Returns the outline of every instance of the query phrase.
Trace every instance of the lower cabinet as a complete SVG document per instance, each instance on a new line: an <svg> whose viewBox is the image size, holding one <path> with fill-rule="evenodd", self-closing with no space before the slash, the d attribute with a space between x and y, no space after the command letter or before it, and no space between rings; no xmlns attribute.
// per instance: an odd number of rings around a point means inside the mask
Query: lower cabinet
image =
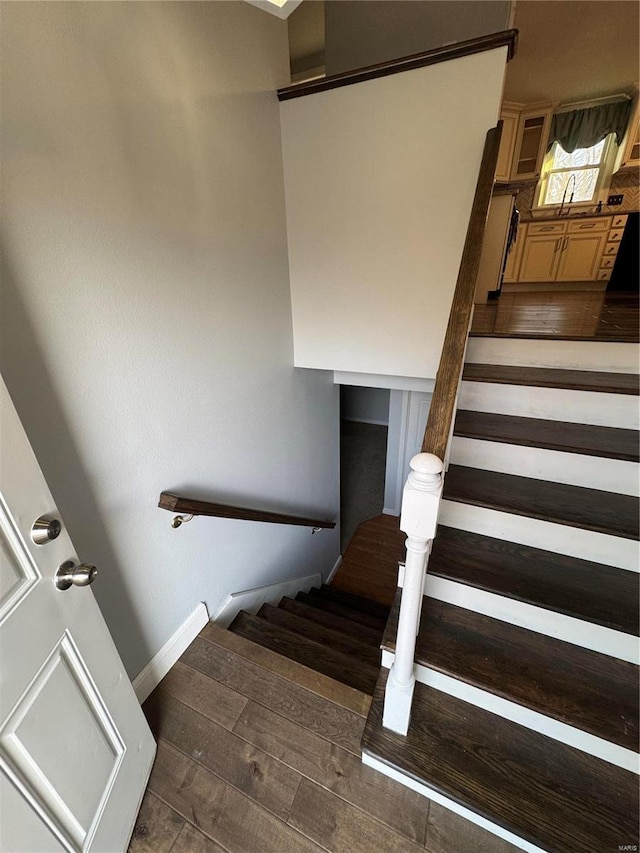
<svg viewBox="0 0 640 853"><path fill-rule="evenodd" d="M527 235L523 249L520 270L517 280L521 282L555 282L559 259L559 251L564 238L553 234Z"/></svg>
<svg viewBox="0 0 640 853"><path fill-rule="evenodd" d="M509 257L503 281L529 283L605 281L609 279L627 219L626 215L563 221L531 222L526 225L526 231L518 241L521 245Z"/></svg>
<svg viewBox="0 0 640 853"><path fill-rule="evenodd" d="M556 280L566 282L595 280L598 276L600 262L607 238L607 232L603 233L583 234L570 234L563 238L559 254L556 276Z"/></svg>

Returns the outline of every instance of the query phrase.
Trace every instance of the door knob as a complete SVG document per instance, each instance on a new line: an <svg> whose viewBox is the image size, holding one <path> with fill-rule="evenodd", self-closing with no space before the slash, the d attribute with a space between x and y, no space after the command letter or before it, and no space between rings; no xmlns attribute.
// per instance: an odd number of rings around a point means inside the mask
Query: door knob
<svg viewBox="0 0 640 853"><path fill-rule="evenodd" d="M84 564L75 565L73 561L69 560L64 562L57 571L55 577L55 584L58 590L65 590L73 585L80 586L86 586L90 584L94 581L98 571L94 565Z"/></svg>

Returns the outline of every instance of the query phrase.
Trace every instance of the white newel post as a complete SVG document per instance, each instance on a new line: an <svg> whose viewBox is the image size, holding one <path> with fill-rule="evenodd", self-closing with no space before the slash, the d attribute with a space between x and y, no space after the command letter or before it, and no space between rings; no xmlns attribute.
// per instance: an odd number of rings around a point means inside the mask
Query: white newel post
<svg viewBox="0 0 640 853"><path fill-rule="evenodd" d="M436 529L439 505L441 499L443 462L434 454L420 453L413 457L410 463L411 469L403 493L400 529L407 534L407 551L396 645L395 661L390 671L386 687L383 718L383 726L403 735L407 734L415 680L414 671L414 659L417 631L419 623L427 558Z"/></svg>

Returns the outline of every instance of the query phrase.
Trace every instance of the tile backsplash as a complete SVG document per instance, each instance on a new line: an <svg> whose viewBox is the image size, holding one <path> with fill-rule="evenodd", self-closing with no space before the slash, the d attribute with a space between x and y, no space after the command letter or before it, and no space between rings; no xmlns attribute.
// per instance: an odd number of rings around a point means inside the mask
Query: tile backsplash
<svg viewBox="0 0 640 853"><path fill-rule="evenodd" d="M608 194L623 194L623 204L610 208L603 206L603 212L618 213L636 212L640 210L640 172L636 169L626 169L613 175ZM532 183L521 188L517 196L516 205L521 214L525 216L529 214L533 205L536 185Z"/></svg>

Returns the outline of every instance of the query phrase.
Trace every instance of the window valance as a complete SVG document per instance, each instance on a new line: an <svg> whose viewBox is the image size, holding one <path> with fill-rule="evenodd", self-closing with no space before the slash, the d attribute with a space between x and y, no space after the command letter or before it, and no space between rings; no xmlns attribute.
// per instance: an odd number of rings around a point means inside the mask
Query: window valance
<svg viewBox="0 0 640 853"><path fill-rule="evenodd" d="M553 114L549 143L549 148L556 140L567 153L573 153L576 149L589 148L601 141L610 133L615 133L617 144L621 143L628 124L631 111L631 100L625 100L567 112Z"/></svg>

